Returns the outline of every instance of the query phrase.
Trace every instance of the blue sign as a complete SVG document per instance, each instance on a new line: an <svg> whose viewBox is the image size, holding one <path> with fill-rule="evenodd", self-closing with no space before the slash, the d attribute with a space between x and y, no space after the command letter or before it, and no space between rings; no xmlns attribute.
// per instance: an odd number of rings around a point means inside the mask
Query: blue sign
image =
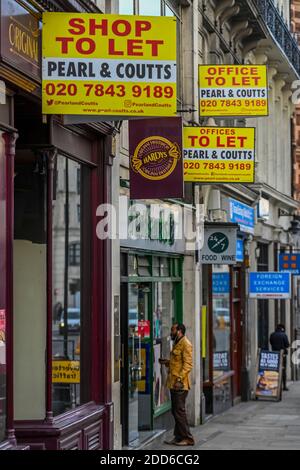
<svg viewBox="0 0 300 470"><path fill-rule="evenodd" d="M251 207L234 199L229 198L230 218L230 222L240 224L240 231L253 234L255 225L255 210Z"/></svg>
<svg viewBox="0 0 300 470"><path fill-rule="evenodd" d="M291 296L291 276L289 273L269 272L251 272L249 275L249 294L250 298L263 299L289 299Z"/></svg>
<svg viewBox="0 0 300 470"><path fill-rule="evenodd" d="M296 275L300 275L300 254L290 253L280 253L279 256L279 271L283 272L287 272Z"/></svg>
<svg viewBox="0 0 300 470"><path fill-rule="evenodd" d="M237 239L237 244L236 257L236 261L239 262L244 262L244 241L241 239Z"/></svg>
<svg viewBox="0 0 300 470"><path fill-rule="evenodd" d="M212 277L213 283L213 295L219 295L217 296L229 294L230 290L230 278L229 273L213 273Z"/></svg>

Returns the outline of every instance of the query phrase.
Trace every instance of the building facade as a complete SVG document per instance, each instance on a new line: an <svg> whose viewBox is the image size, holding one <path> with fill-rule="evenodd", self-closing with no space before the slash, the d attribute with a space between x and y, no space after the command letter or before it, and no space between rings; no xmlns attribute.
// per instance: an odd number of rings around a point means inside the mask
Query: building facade
<svg viewBox="0 0 300 470"><path fill-rule="evenodd" d="M269 336L278 322L285 323L290 340L297 339L298 319L295 281L292 300L254 300L249 298L248 280L250 271L278 271L278 253L295 250L296 243L293 231L293 214L299 210L298 196L294 194L293 180L298 168L296 146L292 131L295 126L292 84L300 78L300 50L291 32L289 2L266 0L199 1L185 0L54 1L2 0L1 4L0 99L5 95L5 102L0 108L0 448L61 449L107 449L134 448L172 426L170 399L166 384L166 371L159 365L158 358L170 354L170 329L173 322L183 322L193 346L192 388L188 396L187 411L191 425L205 424L206 420L239 402L253 398L257 352L259 348L269 348ZM43 11L70 11L175 17L177 25L177 108L185 126L255 127L257 156L255 183L247 185L185 183L185 199L143 200L144 222L132 227L138 211L135 201L130 200L128 121L106 121L66 125L61 116L42 117L40 55L41 15ZM262 64L268 66L269 117L247 119L199 118L198 66L202 64ZM237 230L236 265L200 263L198 248L199 236L191 246L189 237L174 239L174 214L179 215L188 235L195 232L198 205L202 208L205 235L213 227ZM109 203L114 207L116 236L97 237L97 227L104 217ZM26 31L31 31L26 39L29 48L21 49L17 38ZM289 360L287 378L298 379L297 372ZM148 228L154 226L159 236L154 240Z"/></svg>
<svg viewBox="0 0 300 470"><path fill-rule="evenodd" d="M195 223L195 204L203 204L206 231L212 223L225 229L235 223L239 224L236 266L199 264L196 255L186 249L181 253L182 265L181 275L183 312L177 317L183 320L194 346L193 386L188 398L188 412L190 423L194 425L205 422L211 415L219 413L241 400L252 399L255 388L255 371L258 348L270 349L269 337L278 322L285 323L290 340L296 339L295 326L296 319L295 304L292 300L251 300L248 294L249 271L278 271L278 253L295 249L295 242L292 233L293 214L299 207L293 196L292 124L293 120L292 83L299 78L299 49L290 29L290 12L288 2L275 5L273 1L241 1L228 2L157 1L149 3L141 1L120 2L120 12L128 14L175 14L179 23L178 60L178 108L185 125L255 127L257 155L255 185L197 185L185 184L185 204L189 205ZM268 117L247 119L198 119L198 64L267 64L270 109ZM168 426L169 412L166 406L155 426L156 412L154 405L147 425L135 414L135 431L132 440L128 432L129 421L120 409L122 429L115 420L116 437L122 430L122 445L138 443L150 432ZM124 187L129 182L128 141L127 123L123 123L117 145L114 181L121 181L120 194L129 194ZM150 252L138 253L142 256L160 257L160 253L149 248ZM137 387L136 405L144 400L144 392ZM296 378L293 365L288 363L288 378ZM116 259L116 277L125 266ZM128 310L129 326L132 306L124 307L121 293L121 307ZM154 370L149 369L153 388L155 375ZM136 259L135 265L138 272L139 261L143 267L145 261ZM115 391L116 403L119 391L117 386ZM149 292L150 297L155 300L155 293Z"/></svg>

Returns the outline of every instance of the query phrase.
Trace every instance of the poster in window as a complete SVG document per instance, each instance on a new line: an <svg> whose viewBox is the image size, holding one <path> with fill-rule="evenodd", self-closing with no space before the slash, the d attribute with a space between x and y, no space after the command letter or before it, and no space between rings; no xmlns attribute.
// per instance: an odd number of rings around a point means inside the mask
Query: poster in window
<svg viewBox="0 0 300 470"><path fill-rule="evenodd" d="M214 370L223 371L228 371L229 369L229 352L227 351L218 351L213 353L213 364Z"/></svg>
<svg viewBox="0 0 300 470"><path fill-rule="evenodd" d="M6 336L6 312L4 309L0 309L0 364L5 365L6 363L6 350L5 346Z"/></svg>
<svg viewBox="0 0 300 470"><path fill-rule="evenodd" d="M258 357L257 365L256 386L256 399L261 398L265 399L278 401L281 397L281 389L282 367L282 352L273 351L259 350Z"/></svg>
<svg viewBox="0 0 300 470"><path fill-rule="evenodd" d="M161 357L161 344L155 344L154 347L154 360L153 369L154 375L153 388L154 386L153 392L154 402L155 408L158 408L161 404L161 389L162 381L161 366L159 362L159 358Z"/></svg>

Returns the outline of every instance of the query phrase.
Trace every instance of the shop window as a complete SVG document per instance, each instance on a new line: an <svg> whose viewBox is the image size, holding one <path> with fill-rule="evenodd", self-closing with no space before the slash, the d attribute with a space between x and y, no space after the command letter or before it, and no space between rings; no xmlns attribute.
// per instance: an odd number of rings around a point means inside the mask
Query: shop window
<svg viewBox="0 0 300 470"><path fill-rule="evenodd" d="M231 327L230 302L230 275L228 266L217 266L213 265L212 283L213 335L213 379L216 380L230 370L230 359Z"/></svg>
<svg viewBox="0 0 300 470"><path fill-rule="evenodd" d="M143 257L139 256L138 259L138 275L141 277L149 277L150 275L150 265L149 258L147 257Z"/></svg>
<svg viewBox="0 0 300 470"><path fill-rule="evenodd" d="M69 265L72 266L80 266L80 243L78 242L74 242L76 243L71 243L69 246Z"/></svg>
<svg viewBox="0 0 300 470"><path fill-rule="evenodd" d="M136 276L138 275L137 266L137 256L135 255L128 255L128 276Z"/></svg>
<svg viewBox="0 0 300 470"><path fill-rule="evenodd" d="M89 337L89 320L90 312L88 296L88 287L84 289L84 282L88 282L84 274L87 270L88 256L83 256L84 242L82 231L83 224L82 217L87 212L81 209L83 204L87 205L84 186L86 179L82 173L89 172L84 166L65 157L57 156L57 172L65 175L64 191L55 190L56 197L53 203L53 227L52 231L53 243L53 314L52 337L53 370L52 381L52 392L53 414L57 415L86 402L89 396L87 371L86 342ZM78 219L76 223L71 214L77 213ZM80 180L80 189L77 185L77 191L73 191ZM60 216L64 207L64 219Z"/></svg>
<svg viewBox="0 0 300 470"><path fill-rule="evenodd" d="M167 258L160 258L160 276L163 277L169 277L170 275L169 263L169 259Z"/></svg>
<svg viewBox="0 0 300 470"><path fill-rule="evenodd" d="M210 381L210 360L211 352L210 345L211 347L209 333L210 335L210 317L209 313L210 295L210 286L209 282L210 274L210 266L206 265L203 265L203 277L202 281L203 291L203 302L201 314L202 332L202 353L203 375L203 382L207 382Z"/></svg>
<svg viewBox="0 0 300 470"><path fill-rule="evenodd" d="M170 398L168 389L166 385L167 379L167 372L166 368L162 368L159 363L159 357L169 357L172 346L170 335L170 329L175 320L174 291L173 284L169 282L158 282L154 284L154 301L153 324L154 357L153 374L154 372L153 388L154 410L157 411L161 407L169 402Z"/></svg>
<svg viewBox="0 0 300 470"><path fill-rule="evenodd" d="M134 0L120 0L119 3L119 12L120 14L129 15L133 15L134 13Z"/></svg>
<svg viewBox="0 0 300 470"><path fill-rule="evenodd" d="M34 153L29 150L17 149L15 160L14 199L15 204L14 217L14 246L13 268L14 276L13 280L14 330L14 416L15 420L44 419L45 415L45 388L46 366L45 361L46 339L46 311L47 307L46 270L47 239L46 234L46 185L47 163L43 155Z"/></svg>
<svg viewBox="0 0 300 470"><path fill-rule="evenodd" d="M174 259L170 259L171 272L171 276L174 277L179 277L180 275L180 270L179 259L175 258Z"/></svg>
<svg viewBox="0 0 300 470"><path fill-rule="evenodd" d="M161 0L150 0L152 1L146 0L139 0L138 5L139 3L139 13L140 15L151 16L161 16L162 12L162 4Z"/></svg>
<svg viewBox="0 0 300 470"><path fill-rule="evenodd" d="M5 230L6 226L5 222L6 216L6 210L5 203L6 199L5 172L5 154L4 143L2 137L2 133L0 133L0 202L1 200L0 209L0 275L1 279L0 286L0 442L5 438L6 426L6 293L6 234Z"/></svg>
<svg viewBox="0 0 300 470"><path fill-rule="evenodd" d="M127 264L127 254L123 253L122 252L120 258L120 262L121 268L120 266L121 276L126 276L128 275Z"/></svg>
<svg viewBox="0 0 300 470"><path fill-rule="evenodd" d="M79 168L77 168L77 194L80 195L81 189L81 172Z"/></svg>
<svg viewBox="0 0 300 470"><path fill-rule="evenodd" d="M160 275L160 259L157 257L153 257L152 266L152 275L155 277L159 277Z"/></svg>

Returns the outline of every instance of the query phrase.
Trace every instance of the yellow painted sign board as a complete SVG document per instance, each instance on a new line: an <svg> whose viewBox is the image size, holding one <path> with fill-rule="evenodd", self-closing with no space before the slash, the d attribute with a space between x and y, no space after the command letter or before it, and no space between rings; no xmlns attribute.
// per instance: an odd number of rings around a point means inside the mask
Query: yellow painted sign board
<svg viewBox="0 0 300 470"><path fill-rule="evenodd" d="M199 111L200 117L237 117L242 116L247 117L268 116L268 90L267 67L263 65L199 65Z"/></svg>
<svg viewBox="0 0 300 470"><path fill-rule="evenodd" d="M129 116L137 117L150 116L176 116L176 17L155 17L47 12L43 14L43 113L51 114Z"/></svg>
<svg viewBox="0 0 300 470"><path fill-rule="evenodd" d="M184 182L215 183L254 183L255 177L255 128L230 128L208 127L184 127L183 136L184 134Z"/></svg>
<svg viewBox="0 0 300 470"><path fill-rule="evenodd" d="M72 384L80 383L80 361L58 360L52 360L52 383L74 383Z"/></svg>
<svg viewBox="0 0 300 470"><path fill-rule="evenodd" d="M184 127L183 132L184 142L183 146L184 164L184 181L188 182L209 183L254 183L255 173L255 129L251 127Z"/></svg>
<svg viewBox="0 0 300 470"><path fill-rule="evenodd" d="M202 306L201 322L202 342L202 348L201 346L202 354L202 358L205 359L207 354L207 310L207 306Z"/></svg>

